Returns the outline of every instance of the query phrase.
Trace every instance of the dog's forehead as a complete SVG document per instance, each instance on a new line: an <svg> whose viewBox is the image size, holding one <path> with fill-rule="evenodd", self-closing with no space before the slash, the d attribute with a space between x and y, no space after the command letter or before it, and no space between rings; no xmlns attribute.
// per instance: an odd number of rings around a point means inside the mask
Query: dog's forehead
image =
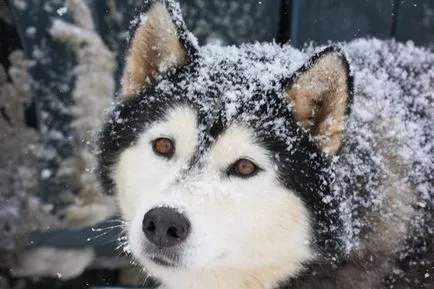
<svg viewBox="0 0 434 289"><path fill-rule="evenodd" d="M282 129L285 118L289 117L288 110L288 103L284 101L284 97L281 80L290 77L306 60L306 55L288 46L282 47L275 44L250 44L239 47L230 47L208 46L201 48L197 59L174 77L166 77L155 86L156 95L164 94L169 98L175 98L182 102L187 101L197 109L200 120L207 128L215 126L216 120L225 127L233 122L245 124L268 132L274 126L273 132Z"/></svg>

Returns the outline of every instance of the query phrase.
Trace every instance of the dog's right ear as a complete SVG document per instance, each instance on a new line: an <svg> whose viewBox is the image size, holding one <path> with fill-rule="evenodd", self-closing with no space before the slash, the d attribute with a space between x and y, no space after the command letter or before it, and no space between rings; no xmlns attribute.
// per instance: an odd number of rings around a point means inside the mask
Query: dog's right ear
<svg viewBox="0 0 434 289"><path fill-rule="evenodd" d="M127 55L122 82L122 91L125 96L133 96L149 87L154 80L171 70L178 68L189 62L195 53L196 47L195 41L190 41L191 37L185 27L178 4L174 3L170 0L154 0L147 4L140 15L134 35L130 42L130 47Z"/></svg>

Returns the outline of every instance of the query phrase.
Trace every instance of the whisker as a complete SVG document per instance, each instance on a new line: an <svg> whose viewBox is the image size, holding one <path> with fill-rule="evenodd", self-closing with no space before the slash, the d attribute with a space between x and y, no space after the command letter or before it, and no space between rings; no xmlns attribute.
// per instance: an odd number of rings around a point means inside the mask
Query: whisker
<svg viewBox="0 0 434 289"><path fill-rule="evenodd" d="M114 226L110 226L98 228L93 228L92 226L91 231L94 232L100 232L104 231L111 230L118 228L124 228L124 225L112 225Z"/></svg>
<svg viewBox="0 0 434 289"><path fill-rule="evenodd" d="M119 223L124 225L128 224L127 223L125 220L116 218L117 219L112 219L106 220L106 222L111 223Z"/></svg>
<svg viewBox="0 0 434 289"><path fill-rule="evenodd" d="M110 231L107 231L103 232L100 234L90 237L86 238L86 241L89 242L104 236L108 234L109 232L110 234ZM109 240L108 242L110 242Z"/></svg>

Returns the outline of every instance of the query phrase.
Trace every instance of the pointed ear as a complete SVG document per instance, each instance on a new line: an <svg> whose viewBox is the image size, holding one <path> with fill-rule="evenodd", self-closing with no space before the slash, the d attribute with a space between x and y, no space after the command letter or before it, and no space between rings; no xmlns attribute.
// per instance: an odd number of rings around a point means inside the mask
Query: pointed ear
<svg viewBox="0 0 434 289"><path fill-rule="evenodd" d="M349 104L352 98L352 91L353 87L348 62L343 52L338 47L328 47L311 58L303 67L298 70L285 86L287 97L293 106L293 114L295 119L306 129L313 135L319 147L325 152L332 155L336 154L341 146L346 119L349 108Z"/></svg>
<svg viewBox="0 0 434 289"><path fill-rule="evenodd" d="M197 43L189 34L182 19L180 9L178 4L171 1L153 0L145 7L140 15L133 37L130 42L130 47L127 55L122 82L122 90L125 96L129 96L134 95L138 92L149 87L152 82L160 75L162 75L170 70L180 67L189 62L195 53Z"/></svg>

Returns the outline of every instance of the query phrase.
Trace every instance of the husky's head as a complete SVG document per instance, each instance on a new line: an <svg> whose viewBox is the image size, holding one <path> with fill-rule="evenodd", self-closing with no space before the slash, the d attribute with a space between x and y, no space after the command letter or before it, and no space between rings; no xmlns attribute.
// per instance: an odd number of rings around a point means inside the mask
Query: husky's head
<svg viewBox="0 0 434 289"><path fill-rule="evenodd" d="M145 7L134 31L126 61L122 86L125 98L112 112L101 134L99 159L101 179L107 192L117 194L123 216L127 223L129 246L135 258L152 274L173 287L189 287L211 277L217 288L220 282L234 282L234 286L268 286L287 277L294 276L306 262L316 257L328 258L341 250L338 204L328 197L331 175L328 170L329 158L339 150L351 91L351 83L345 58L338 49L330 47L309 59L291 47L280 48L275 45L249 45L238 48L198 47L193 37L186 30L177 6L171 2L155 1Z"/></svg>

